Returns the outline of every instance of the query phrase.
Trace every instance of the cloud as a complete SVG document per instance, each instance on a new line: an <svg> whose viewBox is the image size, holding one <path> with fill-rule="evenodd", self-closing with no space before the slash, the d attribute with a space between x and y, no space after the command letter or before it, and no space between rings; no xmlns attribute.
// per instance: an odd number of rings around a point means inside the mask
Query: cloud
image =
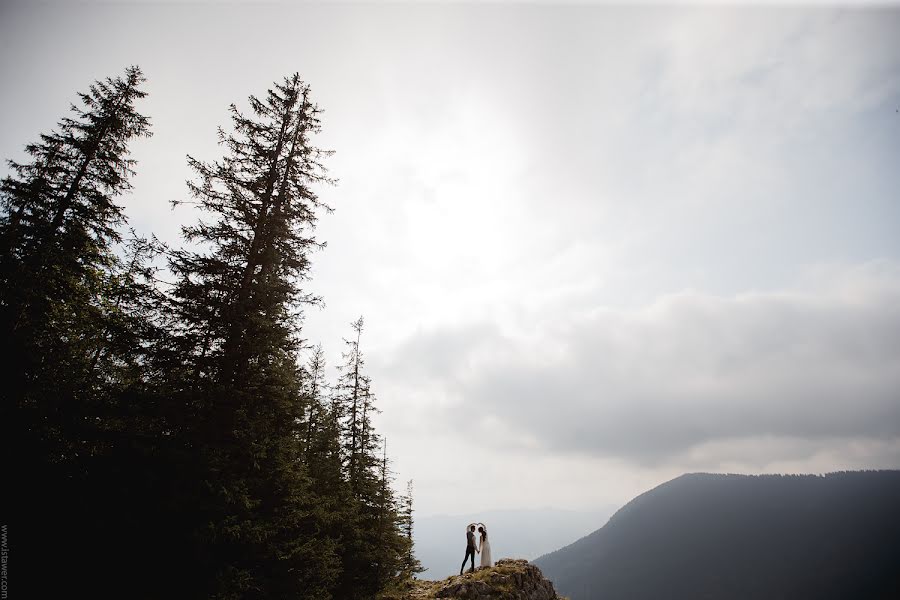
<svg viewBox="0 0 900 600"><path fill-rule="evenodd" d="M318 235L329 247L315 256L310 290L325 297L327 310L309 310L303 332L338 364L349 322L364 313L367 327L363 343L382 410L379 423L402 479L415 477L421 508L454 510L466 486L477 483L483 507L619 502L685 470L810 470L899 465L897 268L887 264L808 271L812 263L900 258L898 186L900 74L900 10L760 8L522 4L249 5L213 2L186 6L26 5L15 7L0 28L10 47L31 47L28 60L0 60L6 86L0 118L4 157L22 158L22 146L64 114L67 100L91 79L120 71L124 60L141 63L151 80L145 110L153 118L155 136L134 146L139 165L134 194L123 199L135 227L179 245L178 225L192 218L185 207L171 213L166 200L184 198L185 152L210 160L221 154L213 132L227 121L226 105L263 92L275 78L299 69L326 113L319 145L338 151L327 164L341 185L317 190L337 211L319 221Z"/></svg>
<svg viewBox="0 0 900 600"><path fill-rule="evenodd" d="M398 347L384 367L392 380L409 382L405 393L415 396L415 388L437 390L446 399L437 417L461 429L472 425L483 434L477 438L522 451L575 453L657 464L709 455L709 450L732 440L740 455L751 452L753 438L783 440L769 447L784 451L777 456L742 456L745 465L812 454L835 440L886 441L900 439L900 268L892 264L874 264L815 272L801 285L787 291L720 296L690 291L664 296L644 307L627 310L603 309L569 312L564 304L544 308L545 314L523 318L516 328L502 328L486 322L420 332Z"/></svg>

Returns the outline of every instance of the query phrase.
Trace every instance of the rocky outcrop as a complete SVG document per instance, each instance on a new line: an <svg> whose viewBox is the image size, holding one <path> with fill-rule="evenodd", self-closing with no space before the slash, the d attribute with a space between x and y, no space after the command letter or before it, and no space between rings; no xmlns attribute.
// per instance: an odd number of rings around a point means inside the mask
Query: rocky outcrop
<svg viewBox="0 0 900 600"><path fill-rule="evenodd" d="M458 600L563 600L556 592L551 582L544 578L539 568L525 560L500 559L493 567L479 569L475 572L449 578L440 582L420 581L408 597L412 600L429 600L433 599Z"/></svg>

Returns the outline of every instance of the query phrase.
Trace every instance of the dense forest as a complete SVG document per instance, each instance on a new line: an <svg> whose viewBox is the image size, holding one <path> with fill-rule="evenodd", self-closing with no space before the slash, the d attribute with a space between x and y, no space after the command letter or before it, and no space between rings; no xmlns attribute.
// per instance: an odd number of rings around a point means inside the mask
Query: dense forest
<svg viewBox="0 0 900 600"><path fill-rule="evenodd" d="M732 598L737 599L891 599L900 597L900 471L839 472L827 475L759 476L696 474L681 476L634 499L615 514L603 528L574 543L535 561L561 594L575 600Z"/></svg>
<svg viewBox="0 0 900 600"><path fill-rule="evenodd" d="M10 587L34 599L56 593L127 597L363 599L393 592L420 569L412 548L412 492L395 494L384 441L372 425L378 402L363 359L363 318L350 324L337 380L328 381L322 350L303 339L302 310L318 300L307 287L312 252L323 244L314 235L317 218L331 210L317 198L316 188L330 183L324 163L331 152L315 147L321 112L298 74L279 81L262 97L250 96L245 108L230 106L230 126L218 132L223 155L213 163L187 158L193 174L182 200L202 210L200 220L183 227L184 246L173 248L130 230L121 203L137 167L128 145L151 134L151 121L139 111L147 83L139 68L131 67L121 76L94 82L54 129L26 147L27 160L12 162L0 188L0 324L3 342L2 389L9 483Z"/></svg>

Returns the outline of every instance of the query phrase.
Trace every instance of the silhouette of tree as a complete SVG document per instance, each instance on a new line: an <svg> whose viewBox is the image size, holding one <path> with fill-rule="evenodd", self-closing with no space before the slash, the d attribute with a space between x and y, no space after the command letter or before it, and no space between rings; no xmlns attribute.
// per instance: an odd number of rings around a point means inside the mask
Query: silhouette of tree
<svg viewBox="0 0 900 600"><path fill-rule="evenodd" d="M169 266L177 279L173 291L173 308L180 324L175 353L182 365L173 384L191 413L185 442L198 450L198 514L203 515L196 533L202 554L217 557L208 576L211 597L287 597L324 598L337 569L336 557L316 545L315 535L319 527L315 495L302 459L303 423L309 411L309 399L303 392L303 371L298 367L299 329L297 314L305 303L316 301L299 286L308 276L309 252L319 246L312 235L318 211L327 210L309 186L329 181L320 160L329 153L313 146L309 137L320 131L319 110L309 99L309 87L296 74L275 85L263 101L251 96L249 116L231 106L233 133L219 132L227 155L211 164L188 158L198 178L188 184L190 192L211 219L183 229L186 239L198 245L198 249L177 251Z"/></svg>

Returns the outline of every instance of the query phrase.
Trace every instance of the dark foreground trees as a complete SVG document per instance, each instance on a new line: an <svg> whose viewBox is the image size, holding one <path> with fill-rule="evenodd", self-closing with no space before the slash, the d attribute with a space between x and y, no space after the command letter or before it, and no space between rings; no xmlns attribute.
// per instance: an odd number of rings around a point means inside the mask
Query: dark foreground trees
<svg viewBox="0 0 900 600"><path fill-rule="evenodd" d="M74 573L79 549L90 548L97 560L118 568L119 531L129 528L120 510L128 490L117 475L136 466L125 460L135 429L125 390L140 374L142 355L155 336L146 305L154 293L147 285L147 259L154 245L138 238L117 254L113 249L122 242L124 215L117 199L130 188L133 160L129 158L129 144L136 138L150 136L149 121L135 106L144 95L142 71L132 66L120 77L95 82L53 131L25 148L31 162L9 162L10 173L0 184L0 332L3 359L0 363L3 421L7 432L8 500L12 501L11 531L23 557L21 575L34 568L34 580L21 579L23 585L52 582Z"/></svg>
<svg viewBox="0 0 900 600"><path fill-rule="evenodd" d="M112 340L119 330L117 321L141 269L146 246L134 245L133 262L124 267L112 248L121 241L120 229L125 217L115 199L128 189L133 164L127 146L133 138L150 135L148 119L135 110L135 102L146 95L140 88L145 79L138 68L132 66L123 77L97 82L80 95L81 106L71 106L74 117L61 119L56 130L25 148L32 159L29 163L8 162L12 173L0 182L0 294L0 337L3 345L2 388L4 411L12 409L21 433L20 461L34 460L29 469L65 469L73 458L96 452L96 448L78 446L83 438L92 436L104 409L100 383L117 377L116 373L102 369L112 363L110 353L121 346Z"/></svg>
<svg viewBox="0 0 900 600"><path fill-rule="evenodd" d="M199 244L199 250L176 252L170 268L178 279L171 298L178 328L174 341L176 363L168 371L177 374L167 385L194 411L183 435L197 452L196 514L204 516L196 533L201 554L221 557L205 575L218 595L229 597L326 597L339 567L336 556L315 543L323 524L315 509L317 501L302 459L308 409L298 362L299 334L295 313L307 298L299 286L308 271L310 249L315 246L312 230L320 204L310 186L325 179L319 160L324 153L311 145L310 136L318 131L318 111L308 98L309 88L295 75L275 87L263 101L251 96L249 116L231 107L234 132L222 137L227 153L223 160L210 164L190 160L198 176L189 189L210 218L184 230L188 240Z"/></svg>
<svg viewBox="0 0 900 600"><path fill-rule="evenodd" d="M400 528L412 515L403 512L391 488L386 455L372 424L375 400L356 344L352 377L348 370L334 389L327 384L321 349L303 366L299 355L306 349L299 326L303 306L316 300L305 289L317 215L330 209L319 201L313 188L329 181L321 161L329 154L313 145L321 113L297 74L278 82L262 100L251 96L247 113L231 106L232 130L219 133L225 156L212 164L188 158L196 176L187 186L204 217L183 231L191 249L168 251L152 240L121 241L125 218L115 198L127 189L133 164L128 157L128 141L149 134L149 121L134 108L144 76L133 67L123 77L94 84L72 119L28 149L33 162L15 165L2 186L0 323L6 356L16 357L4 364L3 412L20 436L14 483L23 563L30 563L32 590L71 589L71 579L88 577L91 594L137 597L270 598L372 598L408 575L411 541ZM167 253L169 288L156 285L155 258Z"/></svg>

